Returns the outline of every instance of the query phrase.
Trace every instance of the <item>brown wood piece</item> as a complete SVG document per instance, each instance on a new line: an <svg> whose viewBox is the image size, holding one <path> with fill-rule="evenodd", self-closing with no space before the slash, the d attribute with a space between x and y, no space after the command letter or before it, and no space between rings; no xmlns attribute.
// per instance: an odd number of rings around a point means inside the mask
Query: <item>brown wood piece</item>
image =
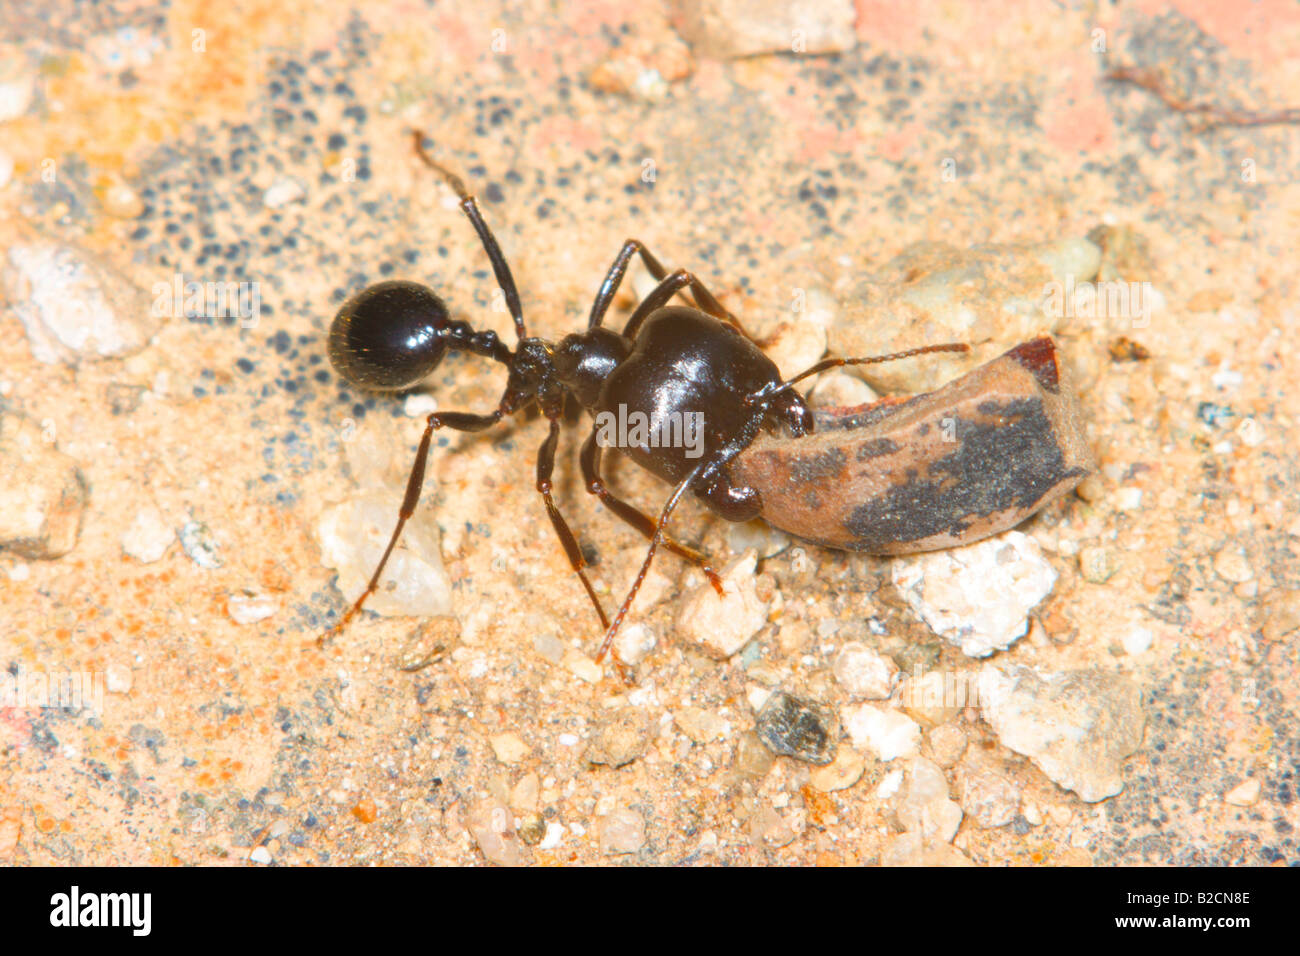
<svg viewBox="0 0 1300 956"><path fill-rule="evenodd" d="M798 439L763 433L729 465L734 483L756 487L763 496L763 518L779 529L823 546L881 554L904 554L969 544L1011 528L1073 489L1096 465L1086 439L1078 404L1052 338L1043 336L1024 343L936 391L901 400L892 398L859 407L817 411L815 433Z"/></svg>

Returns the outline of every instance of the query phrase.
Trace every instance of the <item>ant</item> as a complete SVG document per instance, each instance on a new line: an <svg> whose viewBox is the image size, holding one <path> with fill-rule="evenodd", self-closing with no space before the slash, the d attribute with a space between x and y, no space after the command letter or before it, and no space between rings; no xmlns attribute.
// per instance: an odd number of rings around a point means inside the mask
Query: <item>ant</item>
<svg viewBox="0 0 1300 956"><path fill-rule="evenodd" d="M375 591L385 566L420 497L433 432L443 427L477 433L536 403L550 425L536 462L536 486L562 546L599 616L605 635L595 659L600 662L608 652L660 545L698 566L720 596L722 581L704 554L666 535L668 519L688 489L725 520L743 522L763 515L760 489L733 484L727 466L764 429L784 428L794 439L813 432L813 414L794 385L806 378L835 367L888 361L931 352L969 350L965 344L932 345L877 357L825 359L787 380L737 321L694 274L681 268L670 273L638 239L628 239L617 254L594 299L586 329L554 342L528 335L514 278L496 240L462 179L427 155L422 132L413 131L414 151L456 194L487 255L513 321L517 340L513 351L492 330L476 331L466 322L451 319L445 301L428 287L406 280L383 281L363 289L344 304L333 321L328 340L329 355L336 372L353 385L379 391L401 391L413 387L432 373L449 349L480 355L506 366L509 379L497 407L487 414L440 410L428 416L392 536L365 590L321 641L343 629ZM587 562L552 497L552 474L565 400L570 394L592 415L630 409L655 422L690 413L702 422L703 446L693 458L685 447L629 444L620 449L642 467L675 486L656 519L616 496L606 485L601 470L603 449L594 427L581 449L580 462L587 491L649 540L646 556L631 588L611 622L586 573ZM602 323L633 256L637 254L659 284L640 302L619 334ZM690 290L695 308L668 304L675 295ZM616 653L611 657L622 680L631 681Z"/></svg>

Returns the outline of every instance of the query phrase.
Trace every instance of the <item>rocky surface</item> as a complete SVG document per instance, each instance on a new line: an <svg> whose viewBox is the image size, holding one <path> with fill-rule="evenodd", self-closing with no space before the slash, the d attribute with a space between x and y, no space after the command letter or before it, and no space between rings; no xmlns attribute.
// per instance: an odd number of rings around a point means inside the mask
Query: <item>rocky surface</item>
<svg viewBox="0 0 1300 956"><path fill-rule="evenodd" d="M1295 125L1204 127L1146 91L1105 78L1117 63L1153 69L1193 100L1275 109L1300 85L1300 25L1216 2L1008 9L797 5L799 25L720 4L528 8L496 2L393 6L98 4L53 0L0 21L0 452L6 520L25 523L0 551L0 691L65 670L102 675L103 710L0 705L0 864L734 864L1041 865L1296 864L1300 579L1294 384L1297 320ZM409 153L412 125L472 185L517 277L530 332L554 339L580 327L619 243L638 236L670 268L691 268L786 366L821 350L869 355L957 339L975 350L824 374L812 394L827 406L933 385L1038 329L1052 329L1075 381L1100 471L964 570L950 553L897 561L817 549L752 525L732 527L684 500L671 531L707 552L736 588L721 603L695 569L661 551L616 648L635 674L630 688L594 658L602 631L534 489L543 424L523 414L487 433L435 435L422 501L372 608L322 650L315 641L346 610L395 520L425 414L496 407L503 370L454 356L411 396L368 395L338 381L324 353L329 320L344 298L381 277L430 282L462 317L514 341L486 260L452 196ZM571 424L556 456L555 500L577 534L605 609L620 604L645 554L645 540L585 493ZM666 485L611 457L609 484L651 514L665 501ZM609 312L623 321L647 286L638 264ZM200 13L215 48L195 56L189 31ZM980 667L995 667L1004 697L981 699ZM1106 34L1104 57L1080 39Z"/></svg>

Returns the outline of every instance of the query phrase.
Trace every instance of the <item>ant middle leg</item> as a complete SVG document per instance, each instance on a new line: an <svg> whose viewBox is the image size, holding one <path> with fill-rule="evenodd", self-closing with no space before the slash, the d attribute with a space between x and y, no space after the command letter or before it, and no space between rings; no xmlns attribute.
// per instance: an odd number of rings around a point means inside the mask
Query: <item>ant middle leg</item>
<svg viewBox="0 0 1300 956"><path fill-rule="evenodd" d="M634 506L622 500L608 490L600 472L600 466L603 450L596 439L596 432L594 428L584 443L580 456L581 469L588 492L595 495L613 513L639 532L649 541L655 534L655 520ZM721 580L707 555L664 534L663 543L668 550L698 566L720 597L723 593Z"/></svg>
<svg viewBox="0 0 1300 956"><path fill-rule="evenodd" d="M552 476L555 454L560 433L559 408L553 410L556 417L550 417L550 430L539 451L537 461L537 490L542 496L550 519L564 549L574 572L578 575L599 617L602 627L607 630L609 626L609 620L585 571L588 566L574 535L552 499Z"/></svg>
<svg viewBox="0 0 1300 956"><path fill-rule="evenodd" d="M327 630L316 642L321 647L334 635L340 633L361 610L367 598L377 591L381 576L407 522L413 515L421 493L433 433L436 429L447 427L466 432L483 431L500 421L504 413L499 409L487 415L459 412L436 412L428 416L426 426L409 477L398 520L383 554L365 589L337 624Z"/></svg>

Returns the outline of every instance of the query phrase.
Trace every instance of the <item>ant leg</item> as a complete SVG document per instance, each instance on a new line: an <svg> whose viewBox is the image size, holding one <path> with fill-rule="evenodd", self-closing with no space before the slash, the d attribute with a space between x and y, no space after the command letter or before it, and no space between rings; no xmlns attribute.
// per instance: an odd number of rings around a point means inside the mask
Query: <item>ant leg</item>
<svg viewBox="0 0 1300 956"><path fill-rule="evenodd" d="M703 470L707 462L702 462L697 465L679 482L665 505L655 526L644 561L628 594L607 631L595 659L598 663L609 651L623 619L626 615L648 572L657 549L664 537L665 529L669 518L682 496Z"/></svg>
<svg viewBox="0 0 1300 956"><path fill-rule="evenodd" d="M625 274L629 261L634 253L639 254L651 275L662 283L668 276L667 270L639 240L627 239L611 266L594 302L589 320L589 328L600 326L610 303ZM732 325L744 334L744 330L737 319L719 302L697 277L684 270L677 270L688 277L686 281L675 288L674 292L689 284L691 292L698 307L707 314Z"/></svg>
<svg viewBox="0 0 1300 956"><path fill-rule="evenodd" d="M321 647L334 635L341 632L360 611L366 599L376 591L383 571L407 521L412 517L419 500L425 473L428 455L434 430L446 426L460 431L475 432L485 430L500 421L504 413L499 409L487 415L457 412L439 412L429 415L408 481L398 520L387 546L366 588L337 624L327 630L316 642Z"/></svg>
<svg viewBox="0 0 1300 956"><path fill-rule="evenodd" d="M539 451L537 462L537 490L542 494L549 516L573 569L577 573L597 612L603 628L609 629L609 620L584 570L587 563L570 528L555 505L551 496L552 485L551 478L560 429L560 424L558 416L550 419L550 431Z"/></svg>
<svg viewBox="0 0 1300 956"><path fill-rule="evenodd" d="M689 286L692 292L696 292L700 282L693 274L684 269L678 269L661 280L658 286L647 295L638 305L629 319L622 333L624 337L631 339L635 337L645 319L668 302L674 294ZM739 323L737 319L713 300L716 310L709 308L701 308L704 312L730 325L740 334L751 341L754 341Z"/></svg>
<svg viewBox="0 0 1300 956"><path fill-rule="evenodd" d="M648 540L653 538L655 529L654 519L616 496L607 489L600 473L600 466L603 450L596 440L596 432L594 428L582 447L580 458L583 477L589 493L597 495L601 502L617 516L638 531ZM667 549L698 566L720 596L723 592L721 580L705 554L664 535L663 542Z"/></svg>
<svg viewBox="0 0 1300 956"><path fill-rule="evenodd" d="M415 151L423 163L438 173L459 196L461 208L475 229L490 261L498 284L503 293L519 339L526 338L526 333L518 291L510 269L493 234L483 218L475 199L458 176L429 157L423 146L424 135L421 131L412 130Z"/></svg>
<svg viewBox="0 0 1300 956"><path fill-rule="evenodd" d="M599 327L602 323L606 312L624 276L632 255L639 252L643 261L651 275L657 280L662 280L667 273L661 263L636 239L627 239L610 267L594 301L589 320L589 328Z"/></svg>
<svg viewBox="0 0 1300 956"><path fill-rule="evenodd" d="M857 365L881 363L933 352L968 352L971 346L963 343L947 343L919 347L886 355L870 357L824 359L792 378L779 383L770 388L765 387L759 391L745 396L744 401L745 405L752 405L788 390L801 380L830 369L850 365Z"/></svg>

